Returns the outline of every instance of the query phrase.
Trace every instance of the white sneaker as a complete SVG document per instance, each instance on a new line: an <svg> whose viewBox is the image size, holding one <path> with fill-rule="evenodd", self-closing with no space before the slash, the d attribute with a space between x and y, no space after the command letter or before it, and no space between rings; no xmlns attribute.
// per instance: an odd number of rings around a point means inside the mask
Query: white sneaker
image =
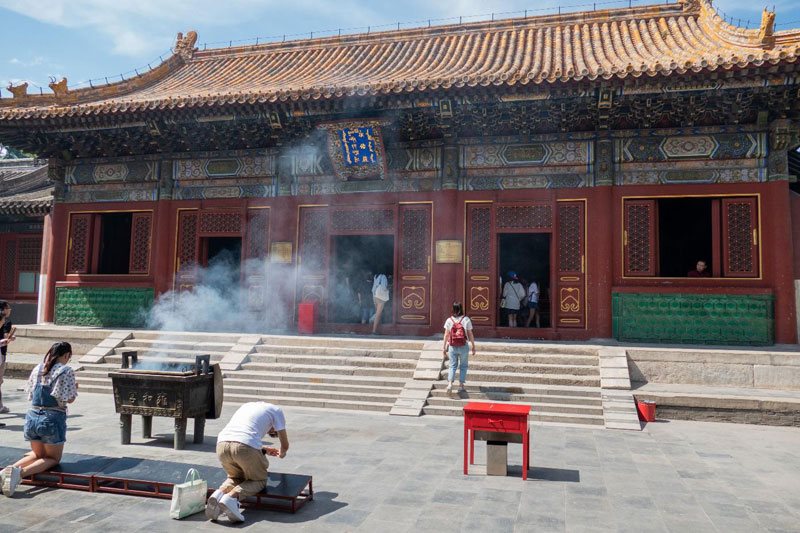
<svg viewBox="0 0 800 533"><path fill-rule="evenodd" d="M228 494L224 494L219 500L218 505L220 509L228 518L232 522L244 522L244 517L240 509L239 501Z"/></svg>
<svg viewBox="0 0 800 533"><path fill-rule="evenodd" d="M225 493L218 489L208 498L206 505L205 512L205 516L212 521L216 521L219 517L221 510L219 507L219 500Z"/></svg>
<svg viewBox="0 0 800 533"><path fill-rule="evenodd" d="M10 412L10 410L7 406L3 406L1 407L0 408L0 414L5 414Z"/></svg>
<svg viewBox="0 0 800 533"><path fill-rule="evenodd" d="M446 392L449 393L451 392L453 387L452 388L452 383L449 383L446 388Z"/></svg>
<svg viewBox="0 0 800 533"><path fill-rule="evenodd" d="M21 480L21 467L13 466L7 466L2 473L2 491L5 496L12 497Z"/></svg>

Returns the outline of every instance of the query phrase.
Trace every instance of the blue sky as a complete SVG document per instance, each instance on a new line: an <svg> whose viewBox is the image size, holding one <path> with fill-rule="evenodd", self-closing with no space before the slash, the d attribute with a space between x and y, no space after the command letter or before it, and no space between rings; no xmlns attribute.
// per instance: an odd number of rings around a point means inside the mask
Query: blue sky
<svg viewBox="0 0 800 533"><path fill-rule="evenodd" d="M90 79L119 79L119 74L159 63L159 55L167 57L178 32L198 31L198 43L215 43L213 47L226 46L228 41L296 34L339 28L375 27L400 22L417 22L463 16L465 20L480 20L479 15L529 10L533 13L553 13L557 6L589 5L583 8L565 7L565 12L591 8L590 0L459 0L434 2L430 0L375 0L368 2L360 0L0 0L0 34L3 38L0 59L0 88L4 97L11 96L5 89L9 82L29 81L29 92L37 91L41 85L47 93L49 76L67 76L70 88ZM729 15L757 25L764 5L744 0L717 0L714 5ZM778 30L800 27L800 0L769 0L769 6L776 5ZM635 5L654 4L655 0L633 0ZM617 7L624 4L617 2L602 7ZM438 20L439 25L455 20ZM604 0L597 0L598 8Z"/></svg>

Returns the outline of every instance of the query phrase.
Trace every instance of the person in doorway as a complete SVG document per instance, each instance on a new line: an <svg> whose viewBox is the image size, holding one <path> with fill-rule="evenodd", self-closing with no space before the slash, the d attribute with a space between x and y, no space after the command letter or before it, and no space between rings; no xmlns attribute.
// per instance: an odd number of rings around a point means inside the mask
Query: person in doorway
<svg viewBox="0 0 800 533"><path fill-rule="evenodd" d="M519 280L515 271L510 270L507 275L508 279L503 288L501 306L506 310L508 317L508 327L517 327L517 316L522 305L525 300L525 290Z"/></svg>
<svg viewBox="0 0 800 533"><path fill-rule="evenodd" d="M462 304L454 301L451 315L446 321L444 325L445 332L444 336L443 353L444 358L449 360L448 385L446 389L448 393L452 391L455 378L456 369L459 369L459 392L465 391L465 385L468 367L469 348L467 344L467 338L471 344L473 358L476 352L472 321L464 314Z"/></svg>
<svg viewBox="0 0 800 533"><path fill-rule="evenodd" d="M13 465L7 467L0 472L0 486L4 495L10 497L14 495L16 489L22 478L50 470L60 462L66 440L67 405L76 400L78 387L73 369L67 366L72 356L71 344L65 342L52 344L43 361L32 370L25 388L32 406L27 412L24 427L24 439L30 442L31 451Z"/></svg>
<svg viewBox="0 0 800 533"><path fill-rule="evenodd" d="M244 517L241 510L240 502L246 498L260 493L266 486L269 464L267 455L284 458L289 448L289 442L286 430L284 413L281 408L269 403L260 401L247 403L238 408L229 422L218 435L216 451L219 460L228 477L218 489L208 498L205 513L208 519L216 521L223 512L231 522L244 522ZM267 433L276 434L280 441L280 449L262 445L262 439Z"/></svg>
<svg viewBox="0 0 800 533"><path fill-rule="evenodd" d="M707 263L703 260L699 260L696 264L696 269L688 272L686 276L695 278L700 277L712 277L710 273L707 268Z"/></svg>
<svg viewBox="0 0 800 533"><path fill-rule="evenodd" d="M541 328L540 319L540 314L538 309L539 305L539 296L540 292L538 284L533 280L528 287L527 292L527 305L529 313L525 327L529 328L535 317L536 328Z"/></svg>
<svg viewBox="0 0 800 533"><path fill-rule="evenodd" d="M0 300L0 391L0 414L4 414L9 412L9 408L3 404L1 387L2 387L7 358L7 344L14 340L14 328L10 320L11 308L10 304L4 300ZM6 424L0 423L0 428Z"/></svg>
<svg viewBox="0 0 800 533"><path fill-rule="evenodd" d="M375 309L372 328L372 333L373 335L377 334L377 330L386 303L389 299L388 279L385 274L376 274L373 279L372 292L374 308Z"/></svg>
<svg viewBox="0 0 800 533"><path fill-rule="evenodd" d="M369 319L372 306L372 296L371 289L373 280L371 274L366 270L361 272L360 276L356 279L356 294L359 306L359 315L361 324L366 324Z"/></svg>

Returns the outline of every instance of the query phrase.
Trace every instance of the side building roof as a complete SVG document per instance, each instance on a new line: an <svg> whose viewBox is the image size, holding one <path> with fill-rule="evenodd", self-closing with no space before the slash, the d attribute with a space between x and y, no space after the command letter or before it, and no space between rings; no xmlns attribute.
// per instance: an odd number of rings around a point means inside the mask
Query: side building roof
<svg viewBox="0 0 800 533"><path fill-rule="evenodd" d="M49 212L53 202L53 194L54 186L48 176L48 170L47 161L36 159L1 159L0 164L0 215L14 215L43 216Z"/></svg>
<svg viewBox="0 0 800 533"><path fill-rule="evenodd" d="M454 25L209 50L196 50L196 32L178 38L173 55L154 70L130 80L95 88L68 90L65 83L52 85L55 95L20 95L0 101L0 121L88 116L151 110L204 107L229 104L264 103L443 90L465 87L539 84L647 76L678 76L688 73L792 62L800 56L800 30L774 32L774 14L765 11L760 29L749 30L724 23L708 0L682 0L678 3Z"/></svg>

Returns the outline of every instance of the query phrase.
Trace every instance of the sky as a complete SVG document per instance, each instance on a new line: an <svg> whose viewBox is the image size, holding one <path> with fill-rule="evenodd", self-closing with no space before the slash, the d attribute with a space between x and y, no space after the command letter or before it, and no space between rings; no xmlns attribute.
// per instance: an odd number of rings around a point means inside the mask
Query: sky
<svg viewBox="0 0 800 533"><path fill-rule="evenodd" d="M29 82L28 92L51 91L47 86L51 76L59 80L67 76L69 88L83 87L90 78L94 84L120 80L120 73L128 77L157 64L169 55L178 32L198 31L198 46L227 47L230 41L252 44L258 36L259 41L308 37L311 31L318 36L331 35L322 31L343 28L343 34L394 28L400 23L402 28L431 24L457 23L459 15L465 21L489 19L492 13L502 19L527 9L529 15L554 13L560 4L564 12L593 9L589 0L398 0L221 0L0 0L0 33L3 37L0 58L0 95L7 98L12 95L5 89L9 83ZM757 27L764 5L745 0L716 0L715 7L728 15ZM777 30L800 27L800 0L770 0L769 7L775 6ZM629 1L596 0L597 8L622 7ZM653 4L656 0L631 0L634 5Z"/></svg>

